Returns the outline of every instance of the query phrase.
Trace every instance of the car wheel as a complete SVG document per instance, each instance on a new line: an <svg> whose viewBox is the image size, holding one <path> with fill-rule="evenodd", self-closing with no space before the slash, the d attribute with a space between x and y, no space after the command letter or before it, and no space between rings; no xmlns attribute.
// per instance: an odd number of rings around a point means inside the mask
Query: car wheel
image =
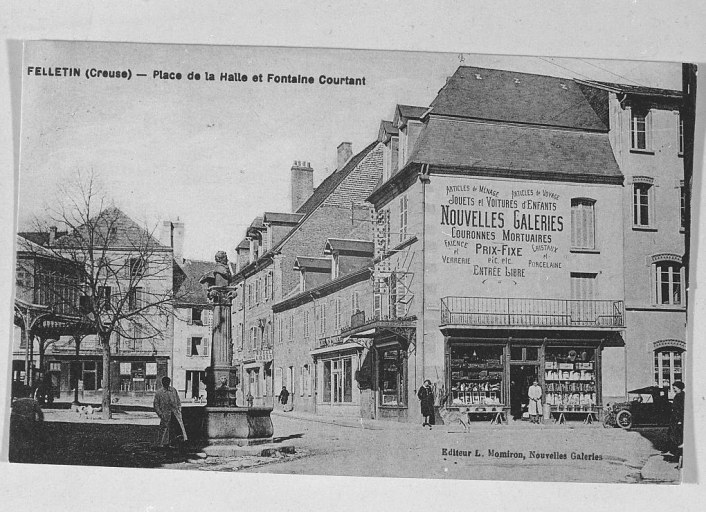
<svg viewBox="0 0 706 512"><path fill-rule="evenodd" d="M631 411L623 410L616 415L616 422L621 428L626 429L631 428L633 421Z"/></svg>

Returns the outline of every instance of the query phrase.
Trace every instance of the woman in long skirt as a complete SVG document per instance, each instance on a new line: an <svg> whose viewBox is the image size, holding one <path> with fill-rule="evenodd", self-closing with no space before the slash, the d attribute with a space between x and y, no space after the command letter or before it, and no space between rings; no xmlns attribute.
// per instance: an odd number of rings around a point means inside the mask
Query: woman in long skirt
<svg viewBox="0 0 706 512"><path fill-rule="evenodd" d="M423 426L428 426L430 430L435 423L434 418L435 415L434 410L434 393L431 387L431 383L428 379L424 381L424 385L418 390L418 398L420 399L421 409L421 413L424 418Z"/></svg>

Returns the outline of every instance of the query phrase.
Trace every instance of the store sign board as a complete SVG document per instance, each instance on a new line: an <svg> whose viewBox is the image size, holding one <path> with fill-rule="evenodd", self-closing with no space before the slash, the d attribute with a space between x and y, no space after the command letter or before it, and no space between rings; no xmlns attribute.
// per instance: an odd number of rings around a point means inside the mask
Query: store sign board
<svg viewBox="0 0 706 512"><path fill-rule="evenodd" d="M566 185L542 182L453 178L435 178L430 193L433 216L431 222L437 226L438 244L430 244L443 271L457 275L462 274L465 282L487 285L508 284L519 289L552 280L554 276L566 276L566 259L570 253L571 209L571 195Z"/></svg>

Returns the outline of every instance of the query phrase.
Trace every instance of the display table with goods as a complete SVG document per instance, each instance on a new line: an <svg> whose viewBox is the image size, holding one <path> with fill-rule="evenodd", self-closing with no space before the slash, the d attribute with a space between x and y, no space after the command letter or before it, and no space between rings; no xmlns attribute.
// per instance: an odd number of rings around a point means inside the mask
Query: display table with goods
<svg viewBox="0 0 706 512"><path fill-rule="evenodd" d="M467 415L469 421L485 419L490 418L491 424L502 424L507 422L507 413L510 409L501 401L502 393L503 367L502 362L502 347L463 347L452 347L450 363L450 403L446 406Z"/></svg>

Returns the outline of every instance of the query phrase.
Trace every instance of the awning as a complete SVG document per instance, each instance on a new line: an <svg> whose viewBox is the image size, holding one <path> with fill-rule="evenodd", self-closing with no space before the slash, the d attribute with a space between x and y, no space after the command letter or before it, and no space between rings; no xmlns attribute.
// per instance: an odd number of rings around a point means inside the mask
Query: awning
<svg viewBox="0 0 706 512"><path fill-rule="evenodd" d="M331 353L347 351L356 350L361 350L365 347L358 343L349 342L349 343L338 344L320 348L310 351L310 355L315 356Z"/></svg>
<svg viewBox="0 0 706 512"><path fill-rule="evenodd" d="M246 369L261 368L266 364L262 361L257 361L255 362L247 363L243 365L245 370Z"/></svg>

